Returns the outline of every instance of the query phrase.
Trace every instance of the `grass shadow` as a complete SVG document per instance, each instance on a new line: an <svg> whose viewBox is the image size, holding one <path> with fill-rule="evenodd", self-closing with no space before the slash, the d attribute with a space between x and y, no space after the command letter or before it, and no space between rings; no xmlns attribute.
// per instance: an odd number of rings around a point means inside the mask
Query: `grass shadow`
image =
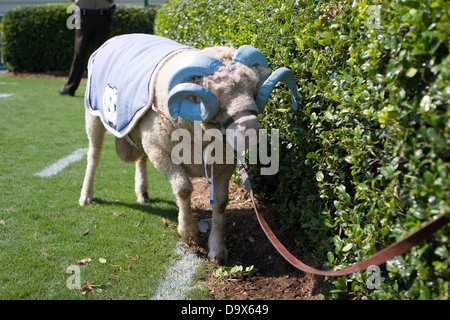
<svg viewBox="0 0 450 320"><path fill-rule="evenodd" d="M160 217L177 221L178 209L175 201L161 199L155 198L151 199L149 204L130 203L121 201L115 201L107 200L99 198L94 198L93 200L95 204L102 205L108 205L106 206L118 205L130 208L131 209L143 212L148 214L160 216ZM168 206L167 208L154 205L157 204L164 204Z"/></svg>

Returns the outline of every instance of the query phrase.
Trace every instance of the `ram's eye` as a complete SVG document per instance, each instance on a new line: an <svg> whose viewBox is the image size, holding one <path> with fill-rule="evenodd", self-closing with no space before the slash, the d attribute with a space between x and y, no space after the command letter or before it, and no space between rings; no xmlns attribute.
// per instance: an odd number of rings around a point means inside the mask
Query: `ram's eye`
<svg viewBox="0 0 450 320"><path fill-rule="evenodd" d="M253 90L254 94L253 93L253 97L255 100L257 96L259 91L259 85L256 85L255 89Z"/></svg>
<svg viewBox="0 0 450 320"><path fill-rule="evenodd" d="M200 98L196 96L192 95L188 97L190 98L189 99L193 102L197 104L200 104L201 102Z"/></svg>

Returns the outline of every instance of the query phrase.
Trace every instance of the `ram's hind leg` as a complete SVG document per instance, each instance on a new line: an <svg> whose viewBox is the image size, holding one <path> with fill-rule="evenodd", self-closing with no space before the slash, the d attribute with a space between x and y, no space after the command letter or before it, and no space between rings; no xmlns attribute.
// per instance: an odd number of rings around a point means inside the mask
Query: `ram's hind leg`
<svg viewBox="0 0 450 320"><path fill-rule="evenodd" d="M148 184L147 163L148 159L147 155L143 153L141 157L135 163L136 167L135 176L135 191L137 198L137 203L143 204L150 203L148 192Z"/></svg>
<svg viewBox="0 0 450 320"><path fill-rule="evenodd" d="M129 142L127 138L116 138L115 145L117 154L120 159L125 162L131 163L135 163L135 191L137 198L137 202L141 204L149 203L148 189L147 166L148 156L134 145Z"/></svg>
<svg viewBox="0 0 450 320"><path fill-rule="evenodd" d="M106 130L101 122L100 118L89 115L86 111L85 119L86 123L86 131L89 141L89 147L87 157L87 164L86 171L80 198L78 203L82 206L90 204L92 202L94 187L94 178L96 169L100 161L102 150L104 138Z"/></svg>

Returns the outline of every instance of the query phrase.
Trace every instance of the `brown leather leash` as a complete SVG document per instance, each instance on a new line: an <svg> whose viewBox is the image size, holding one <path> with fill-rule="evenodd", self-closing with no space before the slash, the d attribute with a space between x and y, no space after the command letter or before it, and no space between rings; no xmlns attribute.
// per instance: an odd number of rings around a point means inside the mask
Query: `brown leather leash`
<svg viewBox="0 0 450 320"><path fill-rule="evenodd" d="M283 245L277 238L270 228L267 223L257 209L250 180L247 171L245 167L241 167L238 171L241 177L245 187L249 194L258 220L264 232L277 251L291 264L298 269L304 272L325 276L342 276L364 270L371 266L382 264L395 257L404 253L430 236L444 226L450 222L450 219L443 215L440 216L414 232L400 241L396 242L375 254L367 259L345 269L337 271L325 271L316 269L307 265L293 256Z"/></svg>

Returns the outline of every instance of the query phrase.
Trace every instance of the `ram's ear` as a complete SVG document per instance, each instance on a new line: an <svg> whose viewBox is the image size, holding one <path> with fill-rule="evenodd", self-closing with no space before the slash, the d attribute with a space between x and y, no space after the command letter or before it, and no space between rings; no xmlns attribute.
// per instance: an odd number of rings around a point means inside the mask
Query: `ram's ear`
<svg viewBox="0 0 450 320"><path fill-rule="evenodd" d="M267 67L259 65L256 65L251 68L256 72L256 73L259 79L259 84L258 91L259 89L267 79L271 73L271 69Z"/></svg>

